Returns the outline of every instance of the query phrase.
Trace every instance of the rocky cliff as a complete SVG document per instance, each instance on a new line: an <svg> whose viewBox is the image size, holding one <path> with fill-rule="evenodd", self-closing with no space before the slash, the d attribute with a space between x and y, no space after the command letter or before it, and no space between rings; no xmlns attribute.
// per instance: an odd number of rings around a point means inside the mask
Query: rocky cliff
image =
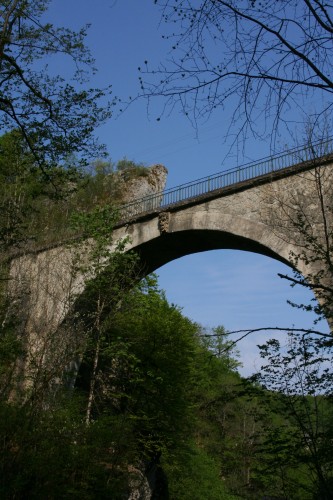
<svg viewBox="0 0 333 500"><path fill-rule="evenodd" d="M121 211L120 218L124 220L134 217L136 214L158 209L161 204L163 196L153 196L159 193L162 193L165 187L168 172L165 166L159 164L146 168L139 168L121 171L115 174L114 183L117 202L121 205L126 205Z"/></svg>
<svg viewBox="0 0 333 500"><path fill-rule="evenodd" d="M121 202L123 204L131 203L133 201L147 196L156 194L163 191L165 187L168 173L166 167L160 164L157 164L150 167L122 171L116 173L116 179L117 191L119 190Z"/></svg>

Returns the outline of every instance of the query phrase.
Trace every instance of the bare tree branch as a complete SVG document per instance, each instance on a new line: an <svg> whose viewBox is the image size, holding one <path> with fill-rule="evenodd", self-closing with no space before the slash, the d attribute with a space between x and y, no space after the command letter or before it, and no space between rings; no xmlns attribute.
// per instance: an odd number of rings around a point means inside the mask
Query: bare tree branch
<svg viewBox="0 0 333 500"><path fill-rule="evenodd" d="M241 0L197 0L193 2L186 0L158 0L154 2L162 7L162 18L169 33L164 36L171 44L171 58L156 68L151 68L146 64L140 68L141 98L165 98L168 108L178 105L186 115L196 122L229 102L237 111L233 126L240 131L244 126L256 136L266 133L266 123L270 126L272 135L277 134L278 127L289 128L291 124L286 114L286 110L297 107L300 114L305 113L304 104L305 95L321 99L323 106L316 101L317 117L322 116L333 91L332 68L333 38L333 6L319 0L287 1L279 0L264 2ZM265 116L264 125L259 124L258 116Z"/></svg>

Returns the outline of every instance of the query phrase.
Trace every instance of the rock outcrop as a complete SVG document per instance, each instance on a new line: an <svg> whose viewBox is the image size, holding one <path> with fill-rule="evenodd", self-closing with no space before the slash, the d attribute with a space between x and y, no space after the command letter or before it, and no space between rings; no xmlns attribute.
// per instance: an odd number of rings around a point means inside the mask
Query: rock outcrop
<svg viewBox="0 0 333 500"><path fill-rule="evenodd" d="M117 189L119 189L121 196L121 200L123 204L131 203L133 201L148 196L156 194L163 191L165 187L168 172L165 166L157 164L150 167L141 169L136 172L135 170L131 171L122 171L117 173Z"/></svg>
<svg viewBox="0 0 333 500"><path fill-rule="evenodd" d="M117 173L116 188L118 193L120 193L120 201L121 205L127 205L125 209L121 211L121 219L125 219L133 217L138 213L153 210L159 207L162 201L163 196L153 196L159 193L162 193L165 187L168 172L165 166L158 164L147 168L143 168L137 171L125 171Z"/></svg>

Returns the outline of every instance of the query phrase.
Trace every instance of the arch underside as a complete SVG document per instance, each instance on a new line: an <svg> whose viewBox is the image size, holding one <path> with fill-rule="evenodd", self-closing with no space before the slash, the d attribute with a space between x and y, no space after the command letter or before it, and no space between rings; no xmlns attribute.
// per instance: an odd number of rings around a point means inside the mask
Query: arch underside
<svg viewBox="0 0 333 500"><path fill-rule="evenodd" d="M215 230L191 229L169 233L164 233L160 237L152 239L135 247L134 250L139 254L145 270L147 274L154 271L165 264L171 261L190 254L212 250L222 249L241 250L261 254L277 260L289 266L292 266L287 260L266 246L249 238L233 234L225 231Z"/></svg>

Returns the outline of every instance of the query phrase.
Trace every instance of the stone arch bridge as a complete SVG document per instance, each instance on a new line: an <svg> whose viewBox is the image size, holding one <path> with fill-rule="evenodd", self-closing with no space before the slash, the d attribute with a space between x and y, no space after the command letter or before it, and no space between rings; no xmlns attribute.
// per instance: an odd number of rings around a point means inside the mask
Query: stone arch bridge
<svg viewBox="0 0 333 500"><path fill-rule="evenodd" d="M114 242L129 236L127 248L136 250L139 254L147 274L172 260L191 253L214 249L240 249L264 254L298 269L305 277L324 269L327 264L321 259L306 263L306 258L297 259L305 249L311 258L312 252L307 243L304 228L311 233L311 239L326 252L332 243L328 229L332 224L333 140L313 146L290 151L282 155L234 169L148 197L137 200L121 208L121 219L114 232ZM50 350L50 343L62 344L64 339L56 334L64 323L75 298L84 290L84 279L71 272L74 257L70 247L60 245L13 259L11 266L11 292L18 302L22 318L22 326L28 339L30 356L35 365L43 362L46 352ZM72 336L65 342L76 343ZM82 260L86 251L82 247Z"/></svg>

